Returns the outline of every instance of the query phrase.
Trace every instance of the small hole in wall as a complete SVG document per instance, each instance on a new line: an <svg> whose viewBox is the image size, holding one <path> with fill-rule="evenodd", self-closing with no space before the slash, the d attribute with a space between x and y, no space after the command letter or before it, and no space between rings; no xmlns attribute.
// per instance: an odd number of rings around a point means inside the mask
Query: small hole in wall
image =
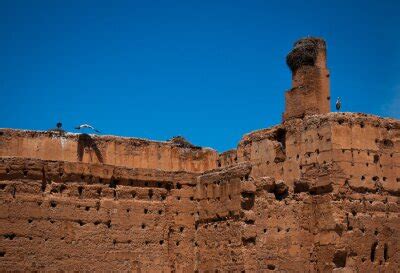
<svg viewBox="0 0 400 273"><path fill-rule="evenodd" d="M180 198L182 197L178 196L176 198L178 201L182 199Z"/></svg>
<svg viewBox="0 0 400 273"><path fill-rule="evenodd" d="M146 181L144 185L146 186L144 187L146 187L150 186L149 185L148 181L147 183Z"/></svg>
<svg viewBox="0 0 400 273"><path fill-rule="evenodd" d="M115 179L111 179L109 186L111 188L116 188L117 184L118 186L119 181Z"/></svg>
<svg viewBox="0 0 400 273"><path fill-rule="evenodd" d="M374 242L371 247L370 259L372 263L373 262L375 261L376 250L378 243L379 242Z"/></svg>
<svg viewBox="0 0 400 273"><path fill-rule="evenodd" d="M192 197L191 195L190 200L193 201L194 199L193 195Z"/></svg>
<svg viewBox="0 0 400 273"><path fill-rule="evenodd" d="M262 232L267 233L267 229L266 228L262 230L264 231Z"/></svg>
<svg viewBox="0 0 400 273"><path fill-rule="evenodd" d="M134 199L136 196L136 192L134 191L131 192L131 197Z"/></svg>
<svg viewBox="0 0 400 273"><path fill-rule="evenodd" d="M342 268L346 266L347 252L344 250L339 250L334 253L333 262L334 263L336 268Z"/></svg>
<svg viewBox="0 0 400 273"><path fill-rule="evenodd" d="M371 179L375 182L379 181L379 177L377 176L375 176Z"/></svg>
<svg viewBox="0 0 400 273"><path fill-rule="evenodd" d="M182 187L183 186L179 183L177 183L176 186L177 189L181 189Z"/></svg>
<svg viewBox="0 0 400 273"><path fill-rule="evenodd" d="M150 189L148 193L149 199L153 199L152 198L154 194L152 189Z"/></svg>
<svg viewBox="0 0 400 273"><path fill-rule="evenodd" d="M79 186L78 188L78 192L79 196L82 196L83 190L83 186Z"/></svg>
<svg viewBox="0 0 400 273"><path fill-rule="evenodd" d="M269 270L275 270L276 266L275 268L275 265L271 264L268 264L267 267Z"/></svg>
<svg viewBox="0 0 400 273"><path fill-rule="evenodd" d="M160 240L159 243L161 245L165 244L164 243L164 240Z"/></svg>
<svg viewBox="0 0 400 273"><path fill-rule="evenodd" d="M89 211L90 209L89 205L88 207L87 205L85 208L86 211Z"/></svg>
<svg viewBox="0 0 400 273"><path fill-rule="evenodd" d="M159 210L158 213L160 216L162 214L162 210Z"/></svg>
<svg viewBox="0 0 400 273"><path fill-rule="evenodd" d="M96 210L99 211L100 207L100 203L98 200L96 203Z"/></svg>
<svg viewBox="0 0 400 273"><path fill-rule="evenodd" d="M147 214L148 213L148 209L146 207L144 210L144 214Z"/></svg>
<svg viewBox="0 0 400 273"><path fill-rule="evenodd" d="M361 180L365 180L365 176L361 176Z"/></svg>
<svg viewBox="0 0 400 273"><path fill-rule="evenodd" d="M57 206L57 203L54 201L50 201L50 205L53 209L54 208Z"/></svg>
<svg viewBox="0 0 400 273"><path fill-rule="evenodd" d="M28 170L23 170L23 175L26 177L28 174Z"/></svg>
<svg viewBox="0 0 400 273"><path fill-rule="evenodd" d="M2 235L4 236L4 238L11 240L13 240L16 236L16 234L14 233L8 233L10 234L6 234Z"/></svg>
<svg viewBox="0 0 400 273"><path fill-rule="evenodd" d="M5 251L0 251L0 257L4 257L6 253Z"/></svg>
<svg viewBox="0 0 400 273"><path fill-rule="evenodd" d="M28 223L32 223L33 221L33 219L28 219Z"/></svg>
<svg viewBox="0 0 400 273"><path fill-rule="evenodd" d="M98 196L101 196L102 190L102 188L99 188L95 191L97 191Z"/></svg>
<svg viewBox="0 0 400 273"><path fill-rule="evenodd" d="M367 168L369 165L369 163L366 163Z"/></svg>
<svg viewBox="0 0 400 273"><path fill-rule="evenodd" d="M386 242L384 245L384 258L385 262L389 259L388 250L388 246Z"/></svg>
<svg viewBox="0 0 400 273"><path fill-rule="evenodd" d="M180 242L178 240L176 243L176 246L179 246Z"/></svg>
<svg viewBox="0 0 400 273"><path fill-rule="evenodd" d="M383 177L382 180L385 181L387 180L387 177Z"/></svg>
<svg viewBox="0 0 400 273"><path fill-rule="evenodd" d="M184 231L184 227L180 227L180 229L179 229L181 233Z"/></svg>
<svg viewBox="0 0 400 273"><path fill-rule="evenodd" d="M320 153L319 149L316 149L315 151L318 155Z"/></svg>
<svg viewBox="0 0 400 273"><path fill-rule="evenodd" d="M366 127L365 126L365 125L362 121L360 124L361 129L362 128Z"/></svg>
<svg viewBox="0 0 400 273"><path fill-rule="evenodd" d="M376 165L379 161L379 157L380 159L379 155L375 154L373 158L373 161Z"/></svg>

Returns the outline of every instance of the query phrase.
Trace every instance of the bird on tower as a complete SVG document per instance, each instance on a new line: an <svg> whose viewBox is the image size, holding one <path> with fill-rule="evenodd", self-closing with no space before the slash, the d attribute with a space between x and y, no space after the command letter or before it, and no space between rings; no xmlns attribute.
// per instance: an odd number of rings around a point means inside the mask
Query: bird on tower
<svg viewBox="0 0 400 273"><path fill-rule="evenodd" d="M91 129L96 132L99 133L101 132L99 131L92 126L88 124L82 124L74 128L78 130L88 128L86 129Z"/></svg>
<svg viewBox="0 0 400 273"><path fill-rule="evenodd" d="M336 103L336 110L339 111L341 107L341 101L340 97L338 97Z"/></svg>

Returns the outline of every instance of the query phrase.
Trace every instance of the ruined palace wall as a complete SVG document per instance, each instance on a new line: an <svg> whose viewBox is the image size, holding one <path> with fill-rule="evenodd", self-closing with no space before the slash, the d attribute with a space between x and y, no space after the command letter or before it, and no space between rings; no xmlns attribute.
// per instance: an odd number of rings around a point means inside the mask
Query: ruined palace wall
<svg viewBox="0 0 400 273"><path fill-rule="evenodd" d="M160 171L145 169L133 169L97 164L45 161L35 159L4 158L0 159L0 248L1 270L10 269L22 271L43 270L51 271L62 270L68 271L75 270L153 272L169 271L192 272L194 265L193 249L194 245L194 220L197 207L194 197L194 191L197 175L193 173Z"/></svg>
<svg viewBox="0 0 400 273"><path fill-rule="evenodd" d="M237 149L222 154L215 162L216 168L202 172L173 171L149 168L133 168L93 162L87 163L4 156L0 157L0 270L11 267L21 271L42 270L106 270L142 272L172 272L241 271L334 272L396 272L400 261L399 122L395 120L357 114L332 113L290 120L281 125L253 132L243 137ZM179 151L191 154L192 150L161 143ZM103 139L94 141L100 150ZM10 140L3 134L2 142Z"/></svg>
<svg viewBox="0 0 400 273"><path fill-rule="evenodd" d="M236 154L232 151L221 155L219 161L229 166L236 166L230 159L237 157L238 162L251 162L252 169L246 183L253 184L256 190L253 206L237 219L241 224L235 227L236 234L243 236L244 228L252 231L252 239L236 244L234 250L238 248L247 255L245 260L242 256L237 268L245 268L244 260L257 265L257 270L286 270L292 272L330 272L334 270L351 270L355 272L396 272L400 259L400 221L400 192L399 165L400 123L392 119L384 119L368 115L344 113L332 113L327 115L308 116L303 119L294 119L279 126L254 132L244 136L238 147ZM245 223L245 215L254 215L253 221ZM224 222L220 222L217 226L223 226Z"/></svg>
<svg viewBox="0 0 400 273"><path fill-rule="evenodd" d="M20 131L21 130L0 129L0 156L8 156L73 162L98 163L135 168L142 168L159 169L169 171L177 171L182 170L190 172L202 172L216 167L217 152L211 149L201 148L186 148L177 146L170 142L158 142L132 138L124 138L108 136L100 136L81 134L66 134L62 136L54 132Z"/></svg>
<svg viewBox="0 0 400 273"><path fill-rule="evenodd" d="M247 256L243 247L243 241L252 240L251 230L247 227L246 220L252 219L254 216L248 215L247 210L253 205L255 188L249 187L249 175L251 168L250 164L240 164L232 167L222 168L207 173L198 177L195 196L198 203L199 216L196 219L196 231L195 238L196 242L195 253L197 258L196 269L202 272L212 271L218 268L223 271L230 271L239 272L250 268L248 266L249 261Z"/></svg>

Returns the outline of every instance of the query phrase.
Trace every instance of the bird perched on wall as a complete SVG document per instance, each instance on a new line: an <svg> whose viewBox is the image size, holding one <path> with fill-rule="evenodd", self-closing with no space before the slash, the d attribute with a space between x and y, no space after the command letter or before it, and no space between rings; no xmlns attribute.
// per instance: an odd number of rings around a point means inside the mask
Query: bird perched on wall
<svg viewBox="0 0 400 273"><path fill-rule="evenodd" d="M74 128L78 130L88 128L88 129L92 129L94 131L98 133L100 133L100 131L99 131L92 126L88 124L82 124Z"/></svg>
<svg viewBox="0 0 400 273"><path fill-rule="evenodd" d="M57 132L61 135L65 133L65 132L62 128L62 124L63 123L59 122L56 124L56 128L54 128L47 131L52 132Z"/></svg>
<svg viewBox="0 0 400 273"><path fill-rule="evenodd" d="M338 97L336 103L336 110L339 111L341 107L341 101L340 97Z"/></svg>

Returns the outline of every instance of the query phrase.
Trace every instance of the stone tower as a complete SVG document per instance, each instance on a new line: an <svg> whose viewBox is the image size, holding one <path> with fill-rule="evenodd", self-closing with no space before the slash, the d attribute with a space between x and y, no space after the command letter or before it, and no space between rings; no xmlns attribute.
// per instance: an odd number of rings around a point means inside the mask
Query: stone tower
<svg viewBox="0 0 400 273"><path fill-rule="evenodd" d="M288 55L286 59L287 64L292 72L292 87L285 95L285 112L283 116L284 121L294 118L301 118L307 115L330 113L330 95L329 72L326 65L326 42L322 39L309 37L301 39L294 44L294 47Z"/></svg>

